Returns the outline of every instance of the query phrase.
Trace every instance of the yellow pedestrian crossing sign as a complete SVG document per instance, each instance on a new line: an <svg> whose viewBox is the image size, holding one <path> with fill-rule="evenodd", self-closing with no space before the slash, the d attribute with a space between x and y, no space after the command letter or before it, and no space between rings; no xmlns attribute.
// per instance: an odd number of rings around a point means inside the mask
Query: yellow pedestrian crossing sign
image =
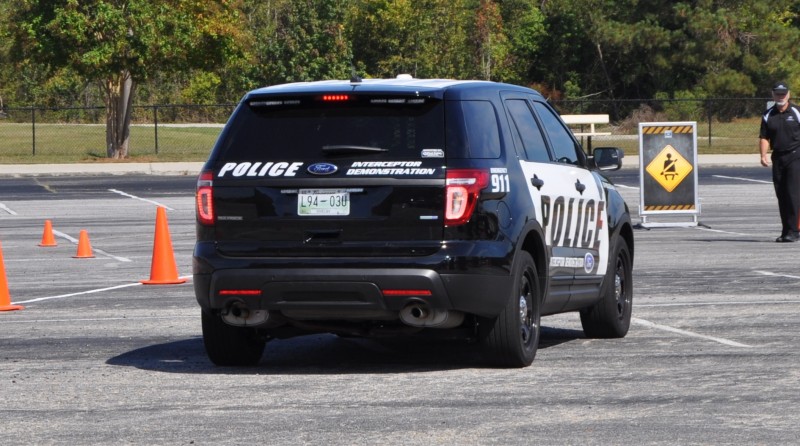
<svg viewBox="0 0 800 446"><path fill-rule="evenodd" d="M651 175L654 180L668 192L672 192L691 173L693 169L691 162L687 161L673 146L668 144L663 149L647 166L645 170Z"/></svg>

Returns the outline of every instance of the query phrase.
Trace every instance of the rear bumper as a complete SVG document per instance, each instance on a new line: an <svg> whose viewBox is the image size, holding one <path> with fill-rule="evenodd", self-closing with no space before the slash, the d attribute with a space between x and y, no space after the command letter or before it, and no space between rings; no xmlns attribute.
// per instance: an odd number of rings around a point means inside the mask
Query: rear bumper
<svg viewBox="0 0 800 446"><path fill-rule="evenodd" d="M235 302L242 302L250 309L274 310L315 319L373 319L388 318L412 302L425 302L431 309L454 310L486 317L497 316L506 304L513 282L506 265L508 254L500 258L454 258L446 255L428 256L418 259L416 267L408 257L402 261L395 259L265 259L231 259L208 254L212 247L198 244L195 250L194 265L194 284L197 301L203 309L223 309ZM425 293L397 295L386 294L385 290L425 290Z"/></svg>

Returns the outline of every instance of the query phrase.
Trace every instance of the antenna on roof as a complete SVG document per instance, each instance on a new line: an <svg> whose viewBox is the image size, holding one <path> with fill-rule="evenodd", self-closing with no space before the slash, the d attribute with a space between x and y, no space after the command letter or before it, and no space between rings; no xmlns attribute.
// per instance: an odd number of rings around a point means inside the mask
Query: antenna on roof
<svg viewBox="0 0 800 446"><path fill-rule="evenodd" d="M355 67L351 64L351 73L350 82L351 84L355 83L359 83L363 82L361 77L357 75Z"/></svg>

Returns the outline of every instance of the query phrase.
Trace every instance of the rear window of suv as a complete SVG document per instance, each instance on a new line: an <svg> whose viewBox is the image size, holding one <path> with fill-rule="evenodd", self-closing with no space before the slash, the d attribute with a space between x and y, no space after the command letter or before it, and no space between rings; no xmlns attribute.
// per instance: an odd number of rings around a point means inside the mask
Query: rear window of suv
<svg viewBox="0 0 800 446"><path fill-rule="evenodd" d="M471 158L494 159L500 157L500 140L497 119L494 106L488 101L469 100L471 101L447 101L447 154L449 158Z"/></svg>
<svg viewBox="0 0 800 446"><path fill-rule="evenodd" d="M332 94L312 97L271 97L253 98L242 104L234 115L220 147L227 161L247 160L266 157L292 158L298 160L317 160L326 153L325 148L329 149L327 155L347 155L357 152L362 156L367 152L371 159L419 159L424 151L444 154L444 114L442 101L433 98ZM347 147L363 149L349 151Z"/></svg>

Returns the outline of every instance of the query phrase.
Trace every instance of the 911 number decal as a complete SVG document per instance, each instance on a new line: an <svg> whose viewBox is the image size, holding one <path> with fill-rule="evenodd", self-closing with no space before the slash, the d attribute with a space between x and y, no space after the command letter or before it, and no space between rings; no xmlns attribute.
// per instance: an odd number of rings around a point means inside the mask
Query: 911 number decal
<svg viewBox="0 0 800 446"><path fill-rule="evenodd" d="M505 193L510 192L510 180L508 174L491 174L491 193Z"/></svg>

